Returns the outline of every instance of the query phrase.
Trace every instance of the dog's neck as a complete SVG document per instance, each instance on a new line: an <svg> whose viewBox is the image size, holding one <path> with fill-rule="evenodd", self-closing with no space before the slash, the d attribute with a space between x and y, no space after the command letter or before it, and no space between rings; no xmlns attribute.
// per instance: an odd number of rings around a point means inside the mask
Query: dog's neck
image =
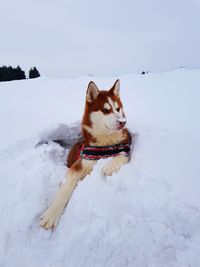
<svg viewBox="0 0 200 267"><path fill-rule="evenodd" d="M128 137L128 133L127 129L123 129L114 131L99 131L99 129L97 129L90 127L86 125L83 125L82 131L83 133L83 137L86 144L90 146L94 145L97 146L107 146L117 144L125 141Z"/></svg>

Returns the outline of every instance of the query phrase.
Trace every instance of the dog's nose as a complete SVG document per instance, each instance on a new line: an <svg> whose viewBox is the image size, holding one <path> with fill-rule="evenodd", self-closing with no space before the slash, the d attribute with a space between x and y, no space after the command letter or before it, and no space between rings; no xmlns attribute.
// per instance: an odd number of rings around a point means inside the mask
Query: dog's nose
<svg viewBox="0 0 200 267"><path fill-rule="evenodd" d="M126 122L127 121L117 121L118 128L121 129L125 126Z"/></svg>

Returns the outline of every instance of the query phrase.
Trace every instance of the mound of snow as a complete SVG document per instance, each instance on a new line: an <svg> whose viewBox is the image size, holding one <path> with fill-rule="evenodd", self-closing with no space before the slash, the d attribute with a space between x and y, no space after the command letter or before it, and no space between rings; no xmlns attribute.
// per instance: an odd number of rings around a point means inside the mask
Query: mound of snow
<svg viewBox="0 0 200 267"><path fill-rule="evenodd" d="M67 151L58 144L48 141L65 137L65 132L71 141L79 137L79 124L74 122L80 121L84 109L85 93L89 77L85 76L75 79L59 79L41 78L34 80L0 83L0 119L1 123L0 158L0 237L0 267L16 267L20 266L41 267L109 266L118 267L124 266L151 267L199 267L200 257L199 253L200 247L200 197L199 193L200 183L200 167L198 158L200 150L199 138L200 128L198 121L200 92L200 71L181 70L162 74L134 75L132 74L120 77L121 83L121 95L131 131L137 135L131 162L111 177L102 177L101 170L106 160L101 160L96 164L92 174L79 183L55 231L45 231L39 228L39 217L52 198L66 171L65 162ZM93 78L102 90L113 84L114 78ZM38 142L44 143L35 147Z"/></svg>

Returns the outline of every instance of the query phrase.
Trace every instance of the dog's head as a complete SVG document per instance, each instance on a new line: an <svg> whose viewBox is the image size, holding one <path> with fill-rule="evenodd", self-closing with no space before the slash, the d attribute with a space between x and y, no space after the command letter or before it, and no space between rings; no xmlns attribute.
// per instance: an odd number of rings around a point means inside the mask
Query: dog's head
<svg viewBox="0 0 200 267"><path fill-rule="evenodd" d="M86 96L86 100L85 121L89 122L89 126L93 129L96 129L101 132L111 132L123 129L126 123L126 118L123 110L123 106L119 96L120 90L120 82L118 79L114 84L110 90L106 91L102 91L98 89L95 83L91 81L88 86Z"/></svg>

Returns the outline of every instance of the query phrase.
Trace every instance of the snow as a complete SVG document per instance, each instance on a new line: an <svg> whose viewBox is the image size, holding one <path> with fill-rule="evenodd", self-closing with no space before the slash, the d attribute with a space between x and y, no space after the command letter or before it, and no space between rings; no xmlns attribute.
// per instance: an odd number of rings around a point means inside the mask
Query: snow
<svg viewBox="0 0 200 267"><path fill-rule="evenodd" d="M48 140L66 134L70 140L78 136L79 123L84 109L85 93L87 85L91 78L87 76L71 79L42 78L31 80L0 83L0 119L1 123L0 142L0 238L0 267L53 267L100 266L119 267L123 266L152 267L198 267L200 263L200 193L200 169L199 160L200 144L199 140L200 128L199 122L200 70L189 71L181 69L173 72L141 75L131 74L119 77L121 81L121 95L128 120L128 127L135 135L135 143L131 162L111 177L103 177L100 172L106 160L100 160L96 165L92 174L79 183L55 231L45 231L39 227L38 220L43 210L47 207L66 171L64 163L67 151L54 142L35 146L38 142ZM101 89L108 88L115 81L116 77L91 77Z"/></svg>

